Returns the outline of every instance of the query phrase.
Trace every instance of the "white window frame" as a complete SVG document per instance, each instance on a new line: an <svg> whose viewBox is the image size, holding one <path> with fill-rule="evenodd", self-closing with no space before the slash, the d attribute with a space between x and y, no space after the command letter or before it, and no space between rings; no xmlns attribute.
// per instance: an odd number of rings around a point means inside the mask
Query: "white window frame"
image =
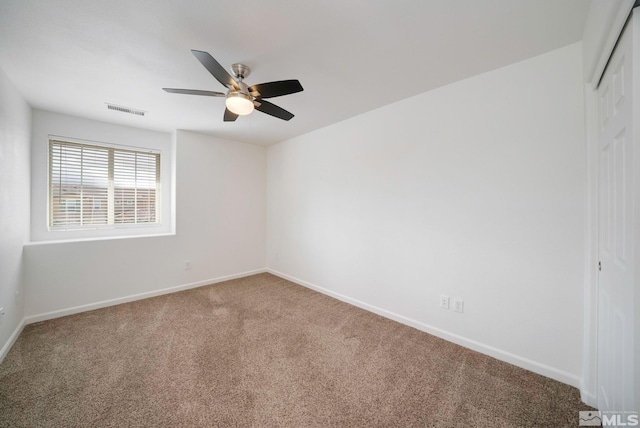
<svg viewBox="0 0 640 428"><path fill-rule="evenodd" d="M161 151L142 147L128 146L92 141L72 139L67 137L49 136L47 151L47 187L48 199L47 203L48 221L48 231L127 228L142 227L151 227L161 224L162 212L162 197L161 174L162 158ZM57 143L80 147L92 147L109 150L110 158L108 162L108 180L107 223L103 224L80 224L54 225L52 167L52 154L51 145ZM113 157L116 152L125 153L151 154L156 156L155 189L155 210L154 214L156 222L139 222L117 223L114 219L115 210L114 177L114 170Z"/></svg>
<svg viewBox="0 0 640 428"><path fill-rule="evenodd" d="M30 221L30 246L51 243L81 241L98 241L102 240L175 236L176 232L176 169L177 131L170 132L148 129L138 126L111 123L57 113L43 110L33 109L31 126L30 187L31 210ZM48 205L48 139L54 139L128 147L140 147L161 152L161 184L162 188L161 223L152 225L136 225L129 227L71 230L49 230Z"/></svg>

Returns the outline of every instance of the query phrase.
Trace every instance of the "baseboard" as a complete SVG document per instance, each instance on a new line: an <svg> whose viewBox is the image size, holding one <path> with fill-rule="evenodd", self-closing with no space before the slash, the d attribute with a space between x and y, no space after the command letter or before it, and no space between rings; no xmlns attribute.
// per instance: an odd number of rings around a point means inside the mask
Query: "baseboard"
<svg viewBox="0 0 640 428"><path fill-rule="evenodd" d="M0 351L0 363L2 363L9 351L12 347L17 339L24 328L26 324L25 319L23 318L7 341L4 345Z"/></svg>
<svg viewBox="0 0 640 428"><path fill-rule="evenodd" d="M374 313L420 330L459 345L536 373L575 387L580 388L581 379L577 376L555 368L508 352L476 341L409 318L332 291L300 279L299 279L267 267L266 271L274 275L319 292Z"/></svg>
<svg viewBox="0 0 640 428"><path fill-rule="evenodd" d="M116 305L166 294L169 294L190 289L221 282L253 275L266 272L265 268L219 277L162 289L127 296L69 308L49 312L30 316L24 318L23 323L24 325L57 318L78 313Z"/></svg>
<svg viewBox="0 0 640 428"><path fill-rule="evenodd" d="M595 393L581 388L580 393L581 401L586 404L597 409L598 405L597 401L597 397Z"/></svg>

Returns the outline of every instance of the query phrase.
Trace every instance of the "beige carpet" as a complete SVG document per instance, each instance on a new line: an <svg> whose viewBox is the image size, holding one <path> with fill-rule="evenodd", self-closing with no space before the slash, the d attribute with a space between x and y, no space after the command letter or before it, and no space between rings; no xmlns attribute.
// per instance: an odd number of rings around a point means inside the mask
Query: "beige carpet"
<svg viewBox="0 0 640 428"><path fill-rule="evenodd" d="M578 411L591 409L580 402L576 389L453 344L341 302L268 274L262 274L218 284L29 325L26 327L0 368L0 427L134 426L287 427L425 427L578 426Z"/></svg>

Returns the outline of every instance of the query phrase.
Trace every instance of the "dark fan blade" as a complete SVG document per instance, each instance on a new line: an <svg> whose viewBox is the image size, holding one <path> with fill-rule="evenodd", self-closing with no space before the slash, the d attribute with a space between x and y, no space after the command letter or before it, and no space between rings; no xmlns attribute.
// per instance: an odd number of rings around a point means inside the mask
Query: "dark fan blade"
<svg viewBox="0 0 640 428"><path fill-rule="evenodd" d="M225 108L224 116L224 120L225 122L230 121L235 121L238 117L238 115Z"/></svg>
<svg viewBox="0 0 640 428"><path fill-rule="evenodd" d="M219 92L200 90L181 89L169 88L163 88L163 90L169 93L183 94L194 95L208 96L217 97L222 97L226 96L226 94Z"/></svg>
<svg viewBox="0 0 640 428"><path fill-rule="evenodd" d="M229 88L239 89L237 84L230 74L226 72L224 68L208 53L203 51L191 50L194 55L201 63L220 83Z"/></svg>
<svg viewBox="0 0 640 428"><path fill-rule="evenodd" d="M286 110L267 101L263 100L257 100L255 104L255 109L278 118L282 119L287 121L294 117L294 115Z"/></svg>
<svg viewBox="0 0 640 428"><path fill-rule="evenodd" d="M303 91L303 88L298 80L285 80L281 81L276 81L253 85L249 89L253 96L263 99L281 96Z"/></svg>

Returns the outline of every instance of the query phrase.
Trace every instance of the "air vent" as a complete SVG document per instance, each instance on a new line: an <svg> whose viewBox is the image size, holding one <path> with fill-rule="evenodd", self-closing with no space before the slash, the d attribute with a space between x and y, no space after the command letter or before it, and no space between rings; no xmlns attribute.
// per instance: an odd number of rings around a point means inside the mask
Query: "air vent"
<svg viewBox="0 0 640 428"><path fill-rule="evenodd" d="M107 108L109 109L136 115L143 116L144 116L146 112L144 111L131 108L122 106L115 105L107 103Z"/></svg>

